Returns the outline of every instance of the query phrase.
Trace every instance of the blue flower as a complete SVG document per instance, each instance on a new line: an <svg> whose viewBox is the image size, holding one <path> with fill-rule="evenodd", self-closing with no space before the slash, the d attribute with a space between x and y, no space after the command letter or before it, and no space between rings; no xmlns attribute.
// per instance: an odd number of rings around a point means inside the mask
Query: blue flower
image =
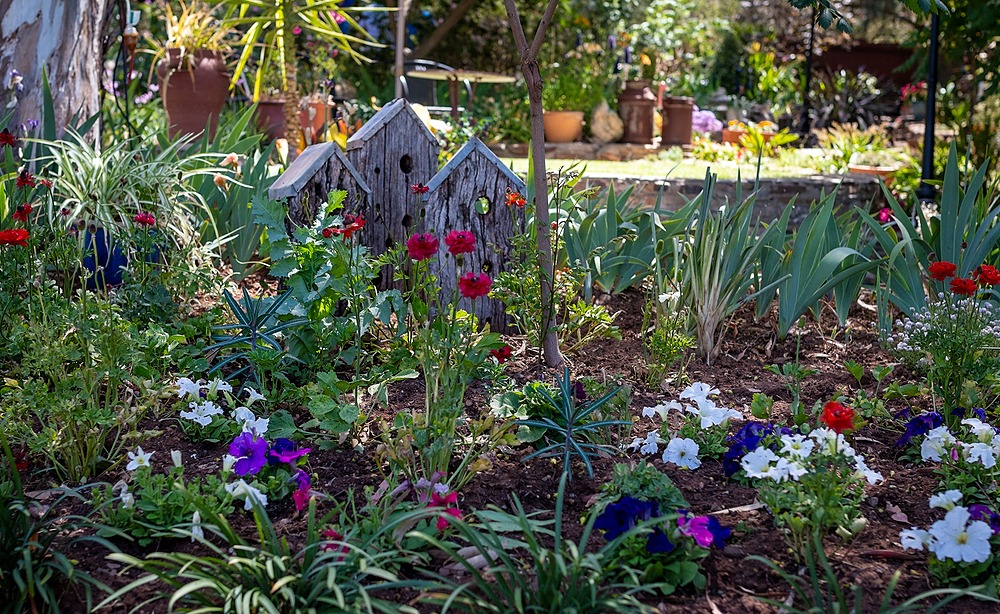
<svg viewBox="0 0 1000 614"><path fill-rule="evenodd" d="M909 445L913 438L924 435L931 430L940 426L944 423L943 417L937 412L926 412L912 418L907 422L904 433L897 441L895 445L898 447L903 447Z"/></svg>
<svg viewBox="0 0 1000 614"><path fill-rule="evenodd" d="M713 538L712 545L719 550L725 547L725 540L729 538L731 534L731 529L728 527L722 526L716 518L712 516L708 516L707 528L712 534Z"/></svg>
<svg viewBox="0 0 1000 614"><path fill-rule="evenodd" d="M733 435L729 436L726 441L730 444L730 449L723 455L723 468L726 475L732 478L740 469L740 462L743 456L758 447L764 438L775 433L784 434L790 434L791 430L783 427L777 428L768 423L748 422Z"/></svg>
<svg viewBox="0 0 1000 614"><path fill-rule="evenodd" d="M611 541L631 529L639 522L648 520L659 515L657 503L639 500L626 495L617 502L608 505L595 521L594 528L604 531L604 539Z"/></svg>
<svg viewBox="0 0 1000 614"><path fill-rule="evenodd" d="M667 553L673 550L675 546L666 534L661 528L657 527L653 531L647 538L646 550L651 553Z"/></svg>

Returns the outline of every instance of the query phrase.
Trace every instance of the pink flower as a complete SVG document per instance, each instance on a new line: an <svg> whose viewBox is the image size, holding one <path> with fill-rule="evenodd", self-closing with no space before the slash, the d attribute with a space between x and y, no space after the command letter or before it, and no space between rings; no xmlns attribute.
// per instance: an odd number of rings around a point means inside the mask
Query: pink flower
<svg viewBox="0 0 1000 614"><path fill-rule="evenodd" d="M436 490L432 494L430 507L440 508L444 508L445 514L450 515L456 518L461 518L461 513L457 506L458 493L453 491L441 496ZM448 519L442 516L437 519L436 527L438 531L444 530L449 524Z"/></svg>
<svg viewBox="0 0 1000 614"><path fill-rule="evenodd" d="M408 240L406 244L410 258L415 261L423 261L431 258L437 253L439 245L438 239L429 233L421 234L416 232Z"/></svg>
<svg viewBox="0 0 1000 614"><path fill-rule="evenodd" d="M491 278L485 273L478 273L468 272L459 279L459 291L463 297L475 300L477 298L485 296L489 293L492 282Z"/></svg>
<svg viewBox="0 0 1000 614"><path fill-rule="evenodd" d="M156 225L156 220L155 216L151 213L147 212L140 212L133 217L133 221L139 226L151 227Z"/></svg>
<svg viewBox="0 0 1000 614"><path fill-rule="evenodd" d="M713 542L714 537L708 527L709 519L707 516L698 516L694 517L682 516L678 518L678 525L682 533L693 538L698 545L704 548L709 547Z"/></svg>
<svg viewBox="0 0 1000 614"><path fill-rule="evenodd" d="M476 239L475 235L471 231L457 230L452 230L445 238L445 242L448 247L450 253L454 256L458 256L459 254L470 253L474 251Z"/></svg>
<svg viewBox="0 0 1000 614"><path fill-rule="evenodd" d="M884 207L878 212L877 218L880 223L885 223L889 222L892 218L892 210L888 207Z"/></svg>

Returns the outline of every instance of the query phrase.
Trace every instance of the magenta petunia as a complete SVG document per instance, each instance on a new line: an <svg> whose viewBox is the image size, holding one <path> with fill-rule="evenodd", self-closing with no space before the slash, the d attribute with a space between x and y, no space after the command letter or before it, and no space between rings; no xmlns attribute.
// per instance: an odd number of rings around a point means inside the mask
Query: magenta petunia
<svg viewBox="0 0 1000 614"><path fill-rule="evenodd" d="M235 474L241 477L258 473L267 462L267 454L268 446L265 439L249 432L243 432L232 441L228 452L237 459L233 467Z"/></svg>

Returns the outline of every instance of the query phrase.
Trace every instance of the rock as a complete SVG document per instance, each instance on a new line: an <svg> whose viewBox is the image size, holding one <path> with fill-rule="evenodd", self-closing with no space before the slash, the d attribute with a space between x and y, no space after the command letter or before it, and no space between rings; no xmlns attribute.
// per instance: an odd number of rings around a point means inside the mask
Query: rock
<svg viewBox="0 0 1000 614"><path fill-rule="evenodd" d="M590 131L593 141L599 143L610 143L618 141L624 134L624 124L622 119L615 111L611 109L607 102L602 100L600 104L595 108L591 116L590 125Z"/></svg>

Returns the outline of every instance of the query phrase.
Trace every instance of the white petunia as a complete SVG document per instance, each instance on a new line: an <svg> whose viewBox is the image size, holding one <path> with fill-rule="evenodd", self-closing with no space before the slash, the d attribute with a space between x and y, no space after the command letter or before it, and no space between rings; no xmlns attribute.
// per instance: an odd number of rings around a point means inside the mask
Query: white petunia
<svg viewBox="0 0 1000 614"><path fill-rule="evenodd" d="M647 407L642 410L642 415L645 417L653 417L654 415L658 415L662 421L666 422L669 410L682 410L682 405L676 401L670 401L651 407Z"/></svg>
<svg viewBox="0 0 1000 614"><path fill-rule="evenodd" d="M227 473L231 471L234 465L238 459L234 456L230 454L223 455L222 464L222 469L223 473Z"/></svg>
<svg viewBox="0 0 1000 614"><path fill-rule="evenodd" d="M857 469L857 473L861 475L870 484L875 484L883 480L883 476L880 472L870 469L867 465L862 455L856 455L854 459Z"/></svg>
<svg viewBox="0 0 1000 614"><path fill-rule="evenodd" d="M740 412L730 409L714 406L710 408L701 408L699 412L701 420L701 428L709 428L713 426L722 425L731 419L740 419L743 417Z"/></svg>
<svg viewBox="0 0 1000 614"><path fill-rule="evenodd" d="M944 519L935 522L928 531L932 539L928 549L939 559L970 563L985 562L991 555L990 539L993 531L987 523L980 521L969 522L970 512L964 507L958 506L947 513Z"/></svg>
<svg viewBox="0 0 1000 614"><path fill-rule="evenodd" d="M787 455L792 458L804 459L810 456L816 444L813 440L803 435L782 435L780 439L782 444L781 453Z"/></svg>
<svg viewBox="0 0 1000 614"><path fill-rule="evenodd" d="M208 383L207 395L212 396L220 392L232 392L233 389L231 385L223 379L217 378Z"/></svg>
<svg viewBox="0 0 1000 614"><path fill-rule="evenodd" d="M180 450L172 450L170 453L173 466L177 468L183 467L182 454Z"/></svg>
<svg viewBox="0 0 1000 614"><path fill-rule="evenodd" d="M265 507L268 503L267 496L263 494L260 490L246 483L242 478L235 482L225 486L226 491L235 498L243 498L245 501L244 509L248 511L253 510L253 501L256 500L260 506Z"/></svg>
<svg viewBox="0 0 1000 614"><path fill-rule="evenodd" d="M252 388L248 387L245 389L248 395L248 399L246 402L248 406L253 404L258 401L265 401L266 403L266 398L255 390Z"/></svg>
<svg viewBox="0 0 1000 614"><path fill-rule="evenodd" d="M128 452L129 463L125 466L128 471L133 471L141 467L150 467L149 462L153 452L145 453L141 447L138 447L136 452Z"/></svg>
<svg viewBox="0 0 1000 614"><path fill-rule="evenodd" d="M204 381L200 379L196 382L195 382L188 378L183 377L177 380L176 385L178 389L178 397L182 399L186 396L190 396L196 399L200 398L201 389Z"/></svg>
<svg viewBox="0 0 1000 614"><path fill-rule="evenodd" d="M691 439L685 438L673 438L668 442L662 457L663 462L668 463L672 463L680 467L684 467L694 470L701 466L701 462L698 457L699 447L697 443Z"/></svg>
<svg viewBox="0 0 1000 614"><path fill-rule="evenodd" d="M992 445L987 443L978 442L971 444L963 444L964 451L969 461L974 462L978 462L988 469L996 466L996 457Z"/></svg>
<svg viewBox="0 0 1000 614"><path fill-rule="evenodd" d="M921 456L924 461L929 460L939 462L942 460L942 455L946 453L948 447L954 445L955 439L946 426L940 426L928 432L921 444Z"/></svg>
<svg viewBox="0 0 1000 614"><path fill-rule="evenodd" d="M832 455L838 452L850 458L855 456L856 453L852 446L847 442L843 434L838 434L831 429L824 427L820 427L811 431L809 435L817 444L821 446L821 452L825 454Z"/></svg>
<svg viewBox="0 0 1000 614"><path fill-rule="evenodd" d="M982 421L976 418L966 418L961 421L961 424L968 426L971 432L979 442L984 443L991 442L996 434L996 431L993 426Z"/></svg>
<svg viewBox="0 0 1000 614"><path fill-rule="evenodd" d="M190 530L191 534L191 541L194 542L200 539L204 541L205 537L203 528L201 524L200 512L196 510L193 515L192 520L192 525Z"/></svg>
<svg viewBox="0 0 1000 614"><path fill-rule="evenodd" d="M246 407L239 407L232 410L231 415L234 420L241 423L256 421L256 416L251 410Z"/></svg>
<svg viewBox="0 0 1000 614"><path fill-rule="evenodd" d="M244 422L243 427L242 426L244 432L250 432L258 436L262 436L266 434L269 427L269 418L262 418L264 417L251 421Z"/></svg>
<svg viewBox="0 0 1000 614"><path fill-rule="evenodd" d="M646 455L657 454L659 450L658 445L661 440L657 432L652 430L645 438L635 437L629 447L634 450L638 450L641 454Z"/></svg>
<svg viewBox="0 0 1000 614"><path fill-rule="evenodd" d="M711 385L700 382L693 383L680 393L679 398L697 402L700 399L707 399L711 396L719 395L720 393L719 389L711 386Z"/></svg>
<svg viewBox="0 0 1000 614"><path fill-rule="evenodd" d="M741 461L741 466L749 478L759 478L768 477L773 467L772 463L778 460L777 455L769 449L764 447L758 447L745 455Z"/></svg>
<svg viewBox="0 0 1000 614"><path fill-rule="evenodd" d="M780 458L775 467L775 472L794 481L798 481L802 476L808 473L808 469L801 463L794 459L790 459Z"/></svg>
<svg viewBox="0 0 1000 614"><path fill-rule="evenodd" d="M120 490L119 498L124 509L129 509L133 507L135 502L134 496L129 491L127 483L120 481L114 485L113 490Z"/></svg>
<svg viewBox="0 0 1000 614"><path fill-rule="evenodd" d="M212 421L212 416L220 415L224 412L218 405L211 401L207 401L200 404L193 402L189 405L190 411L182 411L179 417L193 421L203 427L209 425Z"/></svg>
<svg viewBox="0 0 1000 614"><path fill-rule="evenodd" d="M903 549L923 550L930 542L930 534L925 530L914 528L902 530L900 534L900 541Z"/></svg>
<svg viewBox="0 0 1000 614"><path fill-rule="evenodd" d="M953 509L962 498L962 492L956 489L952 489L941 493L933 494L929 499L929 508L941 508L947 510Z"/></svg>

